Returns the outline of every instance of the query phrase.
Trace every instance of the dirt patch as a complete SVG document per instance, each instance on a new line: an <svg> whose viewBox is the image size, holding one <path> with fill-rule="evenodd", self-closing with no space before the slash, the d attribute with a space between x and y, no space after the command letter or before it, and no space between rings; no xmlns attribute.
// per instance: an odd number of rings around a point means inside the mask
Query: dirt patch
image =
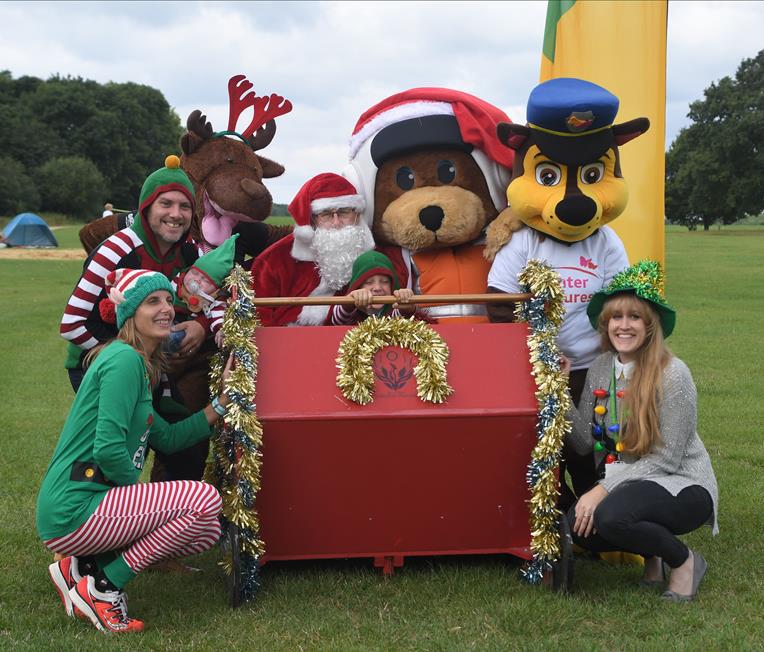
<svg viewBox="0 0 764 652"><path fill-rule="evenodd" d="M59 248L45 249L14 247L0 248L0 260L5 259L36 259L59 260L84 260L87 254L81 249L63 249Z"/></svg>

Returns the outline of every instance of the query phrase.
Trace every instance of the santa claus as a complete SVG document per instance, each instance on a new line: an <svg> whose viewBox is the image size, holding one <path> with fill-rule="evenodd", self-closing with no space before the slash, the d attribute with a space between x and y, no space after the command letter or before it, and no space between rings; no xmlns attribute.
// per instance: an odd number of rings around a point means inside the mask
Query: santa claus
<svg viewBox="0 0 764 652"><path fill-rule="evenodd" d="M369 224L362 218L365 208L365 200L348 180L334 173L322 173L306 182L289 205L288 209L296 224L294 232L271 246L258 256L251 270L255 294L259 297L285 297L330 296L341 293L351 278L353 263L359 255L374 248L374 242ZM257 308L263 326L306 325L320 325L325 322L329 306L285 306Z"/></svg>

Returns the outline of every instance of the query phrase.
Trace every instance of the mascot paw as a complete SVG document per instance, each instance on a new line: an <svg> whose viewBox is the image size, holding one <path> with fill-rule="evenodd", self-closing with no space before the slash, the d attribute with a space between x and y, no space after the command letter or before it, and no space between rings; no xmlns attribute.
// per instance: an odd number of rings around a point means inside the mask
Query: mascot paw
<svg viewBox="0 0 764 652"><path fill-rule="evenodd" d="M513 234L524 226L523 222L512 212L510 208L506 208L489 224L486 230L486 242L483 254L485 258L491 261L494 259L499 250L511 240Z"/></svg>

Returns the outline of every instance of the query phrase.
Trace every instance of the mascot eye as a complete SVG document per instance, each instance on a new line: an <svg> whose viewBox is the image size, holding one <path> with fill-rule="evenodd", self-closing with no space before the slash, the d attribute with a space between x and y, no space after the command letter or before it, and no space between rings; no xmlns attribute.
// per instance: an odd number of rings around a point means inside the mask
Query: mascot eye
<svg viewBox="0 0 764 652"><path fill-rule="evenodd" d="M437 171L438 179L444 184L449 184L455 179L456 169L454 163L449 160L440 160L437 165Z"/></svg>
<svg viewBox="0 0 764 652"><path fill-rule="evenodd" d="M561 171L559 167L550 163L541 163L536 168L536 179L539 184L545 186L554 186L559 184L561 179Z"/></svg>
<svg viewBox="0 0 764 652"><path fill-rule="evenodd" d="M600 162L590 164L586 165L581 168L580 175L581 181L585 184L593 184L598 182L604 177L604 164Z"/></svg>
<svg viewBox="0 0 764 652"><path fill-rule="evenodd" d="M396 182L399 187L404 190L409 190L414 186L415 180L415 176L413 170L410 168L405 166L398 169L396 175Z"/></svg>

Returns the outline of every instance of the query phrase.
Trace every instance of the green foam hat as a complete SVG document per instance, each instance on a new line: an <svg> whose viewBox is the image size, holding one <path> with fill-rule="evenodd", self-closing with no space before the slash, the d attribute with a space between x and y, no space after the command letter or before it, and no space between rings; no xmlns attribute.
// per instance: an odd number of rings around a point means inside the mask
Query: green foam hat
<svg viewBox="0 0 764 652"><path fill-rule="evenodd" d="M209 278L215 286L220 287L225 279L230 273L234 265L235 245L236 240L240 234L234 234L223 242L220 246L198 258L193 266Z"/></svg>

